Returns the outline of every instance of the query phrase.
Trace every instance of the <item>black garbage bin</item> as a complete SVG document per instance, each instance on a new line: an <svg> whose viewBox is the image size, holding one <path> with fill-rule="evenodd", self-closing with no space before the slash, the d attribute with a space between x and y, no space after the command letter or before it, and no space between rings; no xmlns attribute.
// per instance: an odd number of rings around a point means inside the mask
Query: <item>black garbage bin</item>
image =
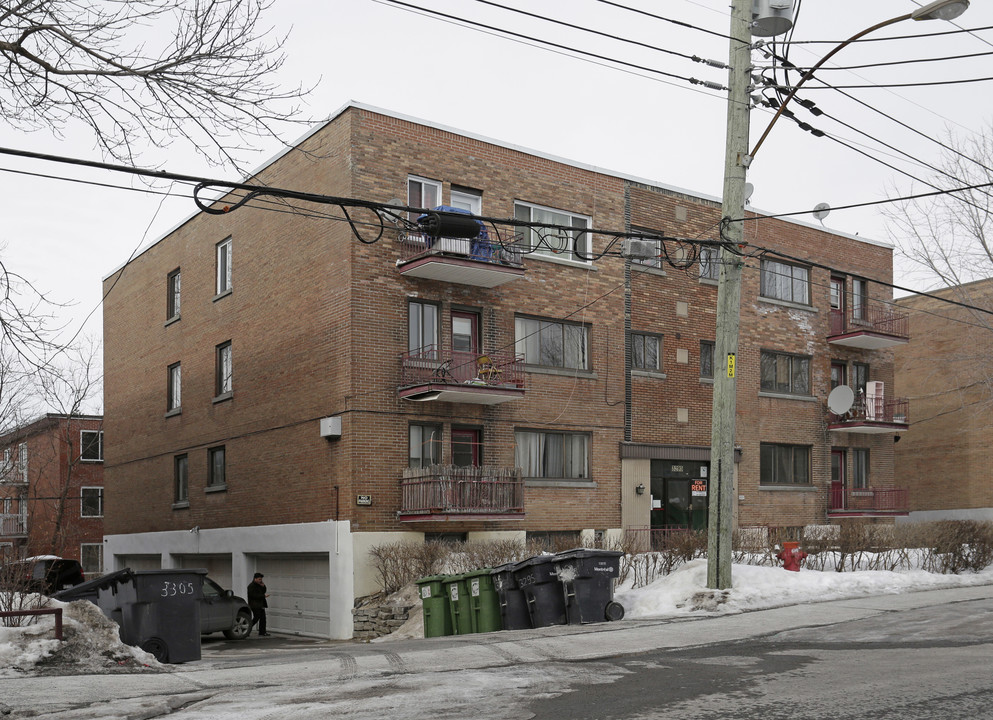
<svg viewBox="0 0 993 720"><path fill-rule="evenodd" d="M539 555L518 563L513 572L516 583L525 599L532 626L535 628L566 624L566 612L563 588L558 579L553 555Z"/></svg>
<svg viewBox="0 0 993 720"><path fill-rule="evenodd" d="M569 624L593 623L624 618L624 607L613 600L614 581L619 575L621 552L595 549L578 548L556 554L553 561L558 579L563 587L567 620Z"/></svg>
<svg viewBox="0 0 993 720"><path fill-rule="evenodd" d="M505 630L528 629L532 628L527 602L523 593L517 585L514 572L519 563L508 563L494 568L490 571L493 579L494 588L497 592L502 626Z"/></svg>

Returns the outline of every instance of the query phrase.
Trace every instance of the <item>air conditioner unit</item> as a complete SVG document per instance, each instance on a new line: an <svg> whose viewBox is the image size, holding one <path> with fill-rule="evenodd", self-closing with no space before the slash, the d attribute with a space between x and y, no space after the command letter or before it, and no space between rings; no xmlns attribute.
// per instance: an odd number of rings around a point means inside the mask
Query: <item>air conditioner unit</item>
<svg viewBox="0 0 993 720"><path fill-rule="evenodd" d="M331 416L320 419L320 436L329 439L337 439L341 437L342 431L341 416Z"/></svg>
<svg viewBox="0 0 993 720"><path fill-rule="evenodd" d="M872 420L883 419L884 409L884 383L881 381L870 381L866 383L866 420Z"/></svg>

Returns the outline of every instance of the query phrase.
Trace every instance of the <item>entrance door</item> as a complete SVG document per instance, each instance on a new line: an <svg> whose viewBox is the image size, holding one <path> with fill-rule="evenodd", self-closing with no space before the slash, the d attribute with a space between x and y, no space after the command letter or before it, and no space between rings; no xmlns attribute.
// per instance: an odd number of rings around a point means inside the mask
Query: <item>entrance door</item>
<svg viewBox="0 0 993 720"><path fill-rule="evenodd" d="M652 496L651 529L681 529L704 530L707 526L708 500L708 475L709 463L696 461L652 461L651 490Z"/></svg>
<svg viewBox="0 0 993 720"><path fill-rule="evenodd" d="M477 466L481 465L481 431L477 429L459 429L453 428L451 432L452 440L452 461L453 465L462 467Z"/></svg>
<svg viewBox="0 0 993 720"><path fill-rule="evenodd" d="M847 485L846 472L846 451L843 449L832 449L831 456L831 509L844 509L845 503L845 490Z"/></svg>

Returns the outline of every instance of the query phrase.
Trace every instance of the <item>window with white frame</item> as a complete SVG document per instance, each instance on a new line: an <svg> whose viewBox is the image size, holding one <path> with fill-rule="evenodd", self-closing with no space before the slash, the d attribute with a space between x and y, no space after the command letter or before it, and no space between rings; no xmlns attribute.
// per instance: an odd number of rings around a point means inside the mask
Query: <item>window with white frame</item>
<svg viewBox="0 0 993 720"><path fill-rule="evenodd" d="M219 295L226 293L232 290L232 238L229 237L216 245L216 294Z"/></svg>
<svg viewBox="0 0 993 720"><path fill-rule="evenodd" d="M23 442L18 444L17 455L17 471L18 479L23 483L28 483L28 446L26 442Z"/></svg>
<svg viewBox="0 0 993 720"><path fill-rule="evenodd" d="M411 300L408 304L408 350L411 355L427 359L438 359L440 355L439 307L435 304Z"/></svg>
<svg viewBox="0 0 993 720"><path fill-rule="evenodd" d="M167 412L178 411L181 407L181 363L174 363L168 367L168 372L167 381L168 385L167 390Z"/></svg>
<svg viewBox="0 0 993 720"><path fill-rule="evenodd" d="M415 208L432 209L442 204L442 184L437 181L415 176L409 176L407 183L407 206ZM417 213L411 213L410 219L416 220Z"/></svg>
<svg viewBox="0 0 993 720"><path fill-rule="evenodd" d="M762 297L776 299L797 304L810 305L810 293L809 268L784 262L767 259L762 259L761 264L761 284L760 293Z"/></svg>
<svg viewBox="0 0 993 720"><path fill-rule="evenodd" d="M0 466L0 482L9 481L14 470L14 455L12 449L9 447L3 450L2 460Z"/></svg>
<svg viewBox="0 0 993 720"><path fill-rule="evenodd" d="M441 464L442 440L442 426L438 424L416 424L409 425L409 468L422 468Z"/></svg>
<svg viewBox="0 0 993 720"><path fill-rule="evenodd" d="M643 258L631 258L632 262L636 264L654 268L662 268L662 240L655 238L635 238L643 242L650 243L653 248L651 257Z"/></svg>
<svg viewBox="0 0 993 720"><path fill-rule="evenodd" d="M631 368L652 371L661 371L662 336L657 334L631 333Z"/></svg>
<svg viewBox="0 0 993 720"><path fill-rule="evenodd" d="M701 279L715 280L719 280L720 272L719 249L716 247L704 246L699 249L698 260Z"/></svg>
<svg viewBox="0 0 993 720"><path fill-rule="evenodd" d="M591 227L590 217L521 202L515 202L514 209L516 220L560 226L559 228L534 228L520 225L517 230L523 238L524 247L529 247L531 253L541 256L557 257L578 262L591 263L591 234L585 231Z"/></svg>
<svg viewBox="0 0 993 720"><path fill-rule="evenodd" d="M80 430L80 459L84 462L102 462L104 458L103 453L103 431L95 430Z"/></svg>
<svg viewBox="0 0 993 720"><path fill-rule="evenodd" d="M85 575L89 576L101 574L104 570L103 563L103 547L102 543L82 543L80 546L80 554L82 569Z"/></svg>
<svg viewBox="0 0 993 720"><path fill-rule="evenodd" d="M760 443L760 485L810 485L810 462L811 450L810 446L791 445L768 443Z"/></svg>
<svg viewBox="0 0 993 720"><path fill-rule="evenodd" d="M571 368L585 370L590 369L589 354L589 328L581 324L517 316L515 321L516 352L524 357L524 362L529 365L556 368Z"/></svg>
<svg viewBox="0 0 993 720"><path fill-rule="evenodd" d="M102 487L81 487L81 509L80 516L86 518L99 517L103 517L104 513L104 500Z"/></svg>
<svg viewBox="0 0 993 720"><path fill-rule="evenodd" d="M767 392L810 396L810 357L770 351L762 351L760 359L760 372L761 376L760 389Z"/></svg>
<svg viewBox="0 0 993 720"><path fill-rule="evenodd" d="M474 215L482 215L482 194L477 191L461 188L457 189L452 187L450 197L450 206L470 213Z"/></svg>
<svg viewBox="0 0 993 720"><path fill-rule="evenodd" d="M232 349L231 340L217 346L215 350L215 396L222 396L227 395L233 392L232 361Z"/></svg>
<svg viewBox="0 0 993 720"><path fill-rule="evenodd" d="M515 458L516 466L522 468L524 476L529 478L550 479L590 480L590 435L586 433L575 433L528 430L517 430L515 434Z"/></svg>
<svg viewBox="0 0 993 720"><path fill-rule="evenodd" d="M178 268L167 275L167 320L179 317L181 309L181 273Z"/></svg>

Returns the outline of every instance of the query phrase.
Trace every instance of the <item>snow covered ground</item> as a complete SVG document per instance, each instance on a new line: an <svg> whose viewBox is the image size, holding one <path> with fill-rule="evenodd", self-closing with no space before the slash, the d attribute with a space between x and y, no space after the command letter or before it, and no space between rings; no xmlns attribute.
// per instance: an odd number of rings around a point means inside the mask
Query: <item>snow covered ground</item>
<svg viewBox="0 0 993 720"><path fill-rule="evenodd" d="M824 572L804 569L799 572L788 572L779 568L735 564L732 574L732 589L712 592L706 588L706 560L694 560L645 587L633 589L629 583L618 588L614 598L625 607L625 619L702 615L730 614L794 604L964 586L993 584L993 566L979 573L944 575L918 571L891 572L887 571ZM117 626L86 600L66 603L48 600L50 606L64 608L65 642L54 640L54 617L44 616L31 625L23 628L0 628L0 676L8 677L29 674L68 674L130 672L158 672L164 669L151 655L121 643L117 634ZM384 641L422 636L421 612L412 612L410 622Z"/></svg>

